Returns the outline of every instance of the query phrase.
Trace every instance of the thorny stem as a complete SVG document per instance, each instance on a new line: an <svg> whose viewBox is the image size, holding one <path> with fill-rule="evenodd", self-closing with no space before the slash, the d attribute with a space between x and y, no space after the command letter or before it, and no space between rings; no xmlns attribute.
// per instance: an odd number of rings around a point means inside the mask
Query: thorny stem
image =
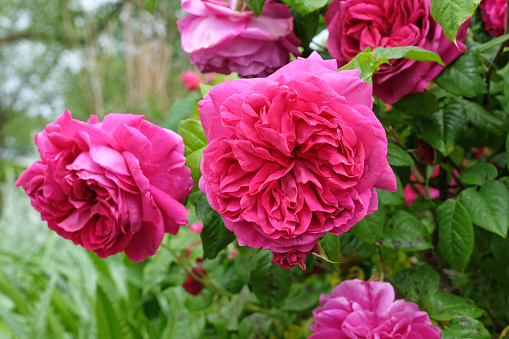
<svg viewBox="0 0 509 339"><path fill-rule="evenodd" d="M486 77L487 91L484 98L484 106L486 107L489 103L490 84L491 82L491 75L493 71L496 66L496 64L502 55L506 44L504 41L500 46L493 60L488 69ZM509 33L509 0L507 1L506 22L506 23L504 31L504 35Z"/></svg>

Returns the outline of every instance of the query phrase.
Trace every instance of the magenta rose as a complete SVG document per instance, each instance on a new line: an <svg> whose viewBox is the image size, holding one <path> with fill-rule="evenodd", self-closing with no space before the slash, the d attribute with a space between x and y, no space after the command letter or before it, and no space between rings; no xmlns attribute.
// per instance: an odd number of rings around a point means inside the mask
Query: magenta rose
<svg viewBox="0 0 509 339"><path fill-rule="evenodd" d="M181 35L182 47L184 51L190 54L191 63L197 66L201 72L216 72L224 74L236 72L241 76L267 76L289 62L290 52L296 55L300 55L297 48L302 42L293 34L293 20L289 8L284 5L268 0L263 8L261 15L257 16L242 3L242 11L236 11L237 0L224 1L220 0L181 0L183 10L190 14L177 22Z"/></svg>
<svg viewBox="0 0 509 339"><path fill-rule="evenodd" d="M283 260L275 254L275 262L284 267L301 263L326 231L337 235L345 232L366 215L377 209L377 188L396 191L396 180L387 160L387 141L384 129L372 111L372 86L360 80L358 70L338 72L336 60L324 60L315 52L307 59L298 58L266 78L240 79L217 85L198 104L201 119L209 145L204 149L201 167L200 189L206 194L211 206L223 216L226 228L236 233L240 246L261 247L283 255ZM291 253L299 253L294 258Z"/></svg>
<svg viewBox="0 0 509 339"><path fill-rule="evenodd" d="M325 19L329 32L328 49L332 56L338 60L340 66L344 65L361 51L368 47L374 48L378 47L417 46L434 52L440 55L443 61L447 65L457 58L466 47L459 41L460 50L446 38L441 28L433 19L430 14L430 0L334 0L329 6ZM383 64L373 78L374 94L388 104L392 104L407 94L421 91L427 87L429 81L433 80L445 67L433 62L422 62L406 59L391 60L392 66ZM459 38L466 36L465 25Z"/></svg>
<svg viewBox="0 0 509 339"><path fill-rule="evenodd" d="M142 261L157 251L165 233L176 234L180 226L187 224L187 212L182 203L193 187L190 170L185 166L183 139L177 134L144 120L142 116L122 114L108 114L101 124L94 114L87 123L73 119L67 110L54 124L50 124L35 136L35 142L39 149L41 160L36 162L23 173L16 182L17 187L23 186L34 208L41 213L41 218L47 222L50 229L104 258L122 251L133 261Z"/></svg>
<svg viewBox="0 0 509 339"><path fill-rule="evenodd" d="M364 281L356 279L344 281L334 288L330 295L322 295L319 300L324 306L316 308L313 312L316 325L311 324L311 328L316 332L308 338L313 339L328 339L332 338L343 339L355 339L360 338L375 339L440 339L441 330L432 324L427 313L419 310L419 308L415 303L402 300L394 300L395 296L393 287L389 283L373 281Z"/></svg>
<svg viewBox="0 0 509 339"><path fill-rule="evenodd" d="M483 0L479 6L481 9L482 14L482 18L485 24L485 27L489 34L495 37L498 37L504 34L506 24L507 6L507 0Z"/></svg>

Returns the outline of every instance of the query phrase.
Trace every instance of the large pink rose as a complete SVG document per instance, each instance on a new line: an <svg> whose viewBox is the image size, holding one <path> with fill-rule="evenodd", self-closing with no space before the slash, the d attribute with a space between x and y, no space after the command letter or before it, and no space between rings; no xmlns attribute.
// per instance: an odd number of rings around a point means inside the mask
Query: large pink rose
<svg viewBox="0 0 509 339"><path fill-rule="evenodd" d="M507 0L483 0L479 6L482 12L482 18L485 24L485 27L489 34L495 37L500 36L504 34L506 24L507 6Z"/></svg>
<svg viewBox="0 0 509 339"><path fill-rule="evenodd" d="M297 48L302 42L293 34L293 20L289 8L284 5L268 0L263 8L262 14L257 16L242 3L243 11L234 11L238 0L230 0L226 2L221 0L181 0L183 10L191 14L177 22L184 51L190 54L191 63L197 66L201 72L216 72L226 74L237 72L241 76L265 76L272 73L289 62L290 52L296 55L300 54Z"/></svg>
<svg viewBox="0 0 509 339"><path fill-rule="evenodd" d="M359 338L374 339L440 339L441 330L432 324L427 313L419 310L419 308L415 303L402 300L394 300L395 296L393 287L389 283L373 281L363 281L356 279L344 281L334 288L330 295L321 295L320 302L325 306L316 308L313 312L316 324L311 324L312 330L317 331L308 338L313 339L355 339Z"/></svg>
<svg viewBox="0 0 509 339"><path fill-rule="evenodd" d="M122 114L108 114L100 124L95 115L86 123L73 119L67 110L54 124L50 124L40 133L36 134L35 141L39 149L41 160L36 162L23 173L16 182L17 187L23 186L34 208L41 213L41 219L47 221L49 227L60 235L96 253L101 258L123 251L132 261L141 261L154 254L162 241L165 232L176 234L180 226L187 224L187 212L182 203L193 187L190 171L185 165L184 146L182 138L174 132L164 129L144 120L142 116Z"/></svg>
<svg viewBox="0 0 509 339"><path fill-rule="evenodd" d="M460 55L466 47L459 41L460 50L446 38L441 28L433 19L430 14L430 0L335 0L329 6L325 19L329 31L328 48L332 56L338 60L340 66L345 64L361 51L368 47L374 48L379 47L416 46L438 53L446 65L450 63ZM391 60L392 65L382 65L380 71L373 76L374 94L388 104L392 104L407 94L421 91L445 68L434 62L422 62L406 59ZM459 38L463 38L466 26L464 26Z"/></svg>
<svg viewBox="0 0 509 339"><path fill-rule="evenodd" d="M275 262L284 267L301 264L323 234L327 231L337 235L345 232L366 215L377 209L377 195L375 187L394 191L397 187L395 177L386 159L387 141L384 129L372 111L372 87L359 79L358 71L337 71L336 60L324 60L314 52L308 59L298 58L265 79L259 78L235 80L214 86L199 104L200 116L209 145L204 150L201 166L202 174L199 187L207 196L211 206L224 217L225 226L237 235L239 244L267 249L285 256L275 255Z"/></svg>

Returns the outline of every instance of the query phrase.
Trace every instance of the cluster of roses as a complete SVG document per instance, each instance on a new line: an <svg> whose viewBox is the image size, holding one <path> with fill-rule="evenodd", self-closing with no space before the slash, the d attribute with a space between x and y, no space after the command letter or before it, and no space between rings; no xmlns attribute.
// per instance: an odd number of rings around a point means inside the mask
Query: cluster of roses
<svg viewBox="0 0 509 339"><path fill-rule="evenodd" d="M225 226L237 235L239 245L272 250L275 263L282 267L305 266L305 259L326 231L338 235L347 231L357 222L377 209L378 200L376 188L395 191L396 180L387 160L387 141L384 128L372 112L373 94L390 104L409 93L422 91L443 68L440 64L401 59L384 66L373 76L373 87L360 79L358 71L337 71L365 47L417 46L435 52L447 65L462 53L448 40L430 14L430 0L335 0L329 5L325 19L329 31L328 50L336 60L324 60L317 54L290 62L290 52L298 57L300 41L293 32L293 21L289 8L272 0L267 0L260 15L256 15L240 0L182 0L182 9L190 14L178 22L183 48L201 72L237 73L242 77L257 77L226 82L212 88L199 104L200 117L208 143L203 153L200 187L212 207L223 216ZM187 212L183 202L193 188L190 171L185 165L183 140L178 134L152 124L135 115L110 114L100 123L94 115L87 123L74 120L68 111L35 137L41 158L22 174L15 185L24 187L34 206L52 230L102 257L124 251L131 260L140 261L155 253L166 233L176 234L180 226L187 224ZM353 282L341 284L331 295L323 298L324 307L316 310L316 337L338 335L342 338L373 337L393 338L397 328L399 337L406 338L411 327L425 338L439 338L439 332L415 304L396 301L387 284ZM504 13L488 2L484 6L484 16L499 16ZM498 35L500 18L491 21L487 28ZM200 80L188 75L189 86L194 88Z"/></svg>

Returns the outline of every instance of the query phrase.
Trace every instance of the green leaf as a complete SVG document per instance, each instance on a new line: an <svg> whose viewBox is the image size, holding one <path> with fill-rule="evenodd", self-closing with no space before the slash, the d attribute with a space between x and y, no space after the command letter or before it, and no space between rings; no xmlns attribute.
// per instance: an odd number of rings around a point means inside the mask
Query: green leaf
<svg viewBox="0 0 509 339"><path fill-rule="evenodd" d="M46 329L47 325L48 317L51 311L51 302L52 296L54 292L57 280L56 276L53 276L49 282L47 287L40 299L34 311L34 317L32 321L33 329L33 336L36 337L42 333L46 333Z"/></svg>
<svg viewBox="0 0 509 339"><path fill-rule="evenodd" d="M193 192L198 191L198 183L201 176L201 172L200 165L203 151L207 144L206 138L200 121L192 119L180 121L178 130L178 134L181 135L184 141L185 148L186 164L191 170L191 174L194 184Z"/></svg>
<svg viewBox="0 0 509 339"><path fill-rule="evenodd" d="M449 104L442 110L419 122L419 128L422 138L434 148L439 150L442 154L447 155L452 151L454 146L459 138L467 129L468 123L465 117L466 113L464 108L459 102L453 102Z"/></svg>
<svg viewBox="0 0 509 339"><path fill-rule="evenodd" d="M320 250L320 254L319 256L328 262L335 263L339 263L340 255L340 243L339 236L326 232L318 242Z"/></svg>
<svg viewBox="0 0 509 339"><path fill-rule="evenodd" d="M508 133L506 140L506 144L505 144L507 156L507 166L509 170L509 135Z"/></svg>
<svg viewBox="0 0 509 339"><path fill-rule="evenodd" d="M509 226L509 193L506 187L501 182L490 180L484 183L479 191L474 187L468 188L461 193L459 198L469 213L472 220L475 224L502 237L506 237Z"/></svg>
<svg viewBox="0 0 509 339"><path fill-rule="evenodd" d="M265 3L265 0L245 0L245 2L249 7L256 15L260 15L262 11L263 7Z"/></svg>
<svg viewBox="0 0 509 339"><path fill-rule="evenodd" d="M103 289L100 285L97 285L96 298L95 310L97 326L97 337L100 338L109 339L124 338L123 333L120 326L120 320L116 317L116 313L111 303Z"/></svg>
<svg viewBox="0 0 509 339"><path fill-rule="evenodd" d="M174 102L170 108L168 115L162 126L163 127L171 130L177 132L179 127L179 123L184 119L189 118L193 116L194 108L196 103L201 97L197 92L191 92L185 97Z"/></svg>
<svg viewBox="0 0 509 339"><path fill-rule="evenodd" d="M407 299L417 304L421 307L425 306L430 297L439 291L440 278L439 274L428 265L423 265L418 268L409 278L407 283L403 286L404 292L408 295Z"/></svg>
<svg viewBox="0 0 509 339"><path fill-rule="evenodd" d="M440 321L449 320L462 317L478 318L484 314L484 311L478 307L469 299L448 293L439 292L430 297L428 311L431 318Z"/></svg>
<svg viewBox="0 0 509 339"><path fill-rule="evenodd" d="M438 85L453 94L469 97L487 93L487 85L483 78L485 71L480 60L471 52L467 51L444 70L435 80Z"/></svg>
<svg viewBox="0 0 509 339"><path fill-rule="evenodd" d="M345 65L338 70L347 70L358 69L360 74L360 79L367 82L367 83L372 84L372 77L375 72L379 70L379 66L385 63L390 64L389 60L385 57L375 60L374 54L372 52L370 46L363 51L358 54L351 60Z"/></svg>
<svg viewBox="0 0 509 339"><path fill-rule="evenodd" d="M252 339L265 338L269 332L269 328L272 323L273 319L265 314L257 313L252 313L244 318L241 322L240 325L239 337L243 339Z"/></svg>
<svg viewBox="0 0 509 339"><path fill-rule="evenodd" d="M473 338L478 339L490 339L491 336L482 323L477 320L470 318L466 317L462 317L458 319L453 319L449 324L446 329L442 330L441 337L443 339Z"/></svg>
<svg viewBox="0 0 509 339"><path fill-rule="evenodd" d="M385 228L385 231L382 237L379 241L382 246L404 251L418 251L432 248L431 240L431 236L425 225L410 213L398 209L389 221Z"/></svg>
<svg viewBox="0 0 509 339"><path fill-rule="evenodd" d="M481 186L485 181L495 179L498 174L498 170L494 165L487 163L478 163L474 165L467 168L460 176L460 180L465 183L471 185L476 185Z"/></svg>
<svg viewBox="0 0 509 339"><path fill-rule="evenodd" d="M469 260L474 247L474 231L471 219L467 211L462 204L455 200L449 199L440 205L437 209L437 216L439 237L438 246L443 255L444 259L450 264L452 268L458 271L463 271Z"/></svg>
<svg viewBox="0 0 509 339"><path fill-rule="evenodd" d="M461 25L471 17L479 4L482 0L431 0L431 15L442 28L447 38L456 44L456 36Z"/></svg>
<svg viewBox="0 0 509 339"><path fill-rule="evenodd" d="M199 88L200 86L200 92L202 96L203 97L207 95L210 90L210 89L214 87L214 85L204 84L205 83L200 83Z"/></svg>
<svg viewBox="0 0 509 339"><path fill-rule="evenodd" d="M156 0L145 0L145 9L151 13L153 13L153 12L155 8Z"/></svg>
<svg viewBox="0 0 509 339"><path fill-rule="evenodd" d="M475 53L481 53L489 49L494 47L498 47L502 44L509 40L509 34L506 34L499 37L493 38L491 39L487 42L473 47L472 50Z"/></svg>
<svg viewBox="0 0 509 339"><path fill-rule="evenodd" d="M193 119L188 119L180 122L178 129L178 134L182 136L185 146L185 155L186 157L190 154L195 151L203 148L207 146L207 142L203 128L201 122L197 120Z"/></svg>
<svg viewBox="0 0 509 339"><path fill-rule="evenodd" d="M415 166L414 160L412 158L407 152L400 147L392 143L388 143L388 150L387 159L390 165L393 166Z"/></svg>
<svg viewBox="0 0 509 339"><path fill-rule="evenodd" d="M400 46L396 47L389 48L383 47L377 47L373 52L375 60L382 58L392 59L396 59L405 58L418 61L425 61L436 62L445 67L445 65L439 55L431 51L415 46Z"/></svg>
<svg viewBox="0 0 509 339"><path fill-rule="evenodd" d="M295 34L300 38L302 42L302 46L308 46L312 40L317 34L319 22L320 15L318 11L314 12L304 15L299 12L295 10L291 10L293 18L294 30Z"/></svg>
<svg viewBox="0 0 509 339"><path fill-rule="evenodd" d="M506 237L505 239L494 235L491 240L489 244L494 257L499 261L504 264L508 262L509 262L509 238Z"/></svg>
<svg viewBox="0 0 509 339"><path fill-rule="evenodd" d="M477 127L482 131L490 135L500 136L503 131L503 122L498 118L494 116L489 112L484 109L481 105L475 102L462 98L458 98L454 101L458 104L463 108L465 115L471 123Z"/></svg>
<svg viewBox="0 0 509 339"><path fill-rule="evenodd" d="M307 14L315 11L325 6L329 1L330 0L283 0L284 3L290 7L294 8L298 11L303 14Z"/></svg>
<svg viewBox="0 0 509 339"><path fill-rule="evenodd" d="M379 203L382 205L395 205L395 206L404 204L403 203L405 198L403 190L403 186L400 180L398 175L396 174L397 185L397 189L396 192L392 192L380 189L376 189L378 196Z"/></svg>
<svg viewBox="0 0 509 339"><path fill-rule="evenodd" d="M200 234L203 245L203 257L207 259L212 259L216 258L219 252L235 239L234 234L227 229L224 225L222 217L216 211L211 208L205 195L202 195L196 203L196 214L203 224L203 228Z"/></svg>
<svg viewBox="0 0 509 339"><path fill-rule="evenodd" d="M271 251L261 251L253 257L254 262L254 268L250 275L249 286L258 299L264 307L271 308L280 304L286 297L289 293L291 285L291 275L290 270L284 269L272 263L271 255L272 257Z"/></svg>
<svg viewBox="0 0 509 339"><path fill-rule="evenodd" d="M439 111L439 107L437 99L435 95L431 91L425 90L420 93L412 93L405 96L401 99L392 105L394 108L403 112L410 116L415 117L428 117L435 113Z"/></svg>
<svg viewBox="0 0 509 339"><path fill-rule="evenodd" d="M359 239L364 242L369 244L373 244L381 238L383 234L386 220L386 215L385 210L379 209L372 214L365 217L351 228L351 232Z"/></svg>

